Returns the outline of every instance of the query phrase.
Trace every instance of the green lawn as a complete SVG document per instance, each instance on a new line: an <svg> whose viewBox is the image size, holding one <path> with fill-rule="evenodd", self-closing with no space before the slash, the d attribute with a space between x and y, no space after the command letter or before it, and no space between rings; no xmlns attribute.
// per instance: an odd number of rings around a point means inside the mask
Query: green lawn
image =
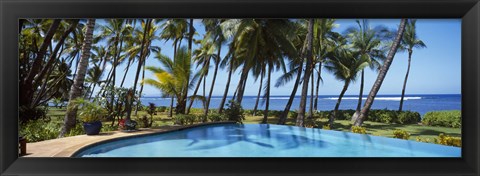
<svg viewBox="0 0 480 176"><path fill-rule="evenodd" d="M373 122L366 121L363 125L366 129L367 133L371 135L390 137L393 137L393 131L396 129L401 129L406 131L410 133L411 135L409 139L412 140L416 140L416 137L420 137L423 139L430 139L431 142L435 138L437 138L440 133L455 137L461 137L461 128L436 127L430 126L425 126L417 124L404 125L396 124L389 124L385 123ZM153 128L166 125L173 125L173 121L171 117L167 117L167 112L161 112L154 115L154 119ZM52 120L62 120L65 113L65 108L60 109L51 107L48 112L48 116L52 116ZM351 126L350 121L344 120L336 120L334 124L334 130L346 131L350 131ZM260 123L264 116L257 116L245 115L246 119L244 123L249 124ZM144 111L139 111L137 115L132 117L133 120L139 121L139 117L146 114L150 119L150 116ZM276 124L278 118L274 117L268 117L268 123L272 124ZM287 125L294 125L296 120L292 118L288 118L286 124ZM317 119L317 121L326 125L327 119ZM105 121L104 124L106 125L110 125L112 121ZM201 111L192 110L193 113L201 113Z"/></svg>

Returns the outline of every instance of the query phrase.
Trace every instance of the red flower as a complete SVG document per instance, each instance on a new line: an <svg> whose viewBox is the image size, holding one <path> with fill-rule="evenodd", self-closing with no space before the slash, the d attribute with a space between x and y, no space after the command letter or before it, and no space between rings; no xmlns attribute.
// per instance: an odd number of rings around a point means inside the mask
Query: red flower
<svg viewBox="0 0 480 176"><path fill-rule="evenodd" d="M120 119L119 122L119 127L122 129L124 129L125 125L125 120L124 119Z"/></svg>

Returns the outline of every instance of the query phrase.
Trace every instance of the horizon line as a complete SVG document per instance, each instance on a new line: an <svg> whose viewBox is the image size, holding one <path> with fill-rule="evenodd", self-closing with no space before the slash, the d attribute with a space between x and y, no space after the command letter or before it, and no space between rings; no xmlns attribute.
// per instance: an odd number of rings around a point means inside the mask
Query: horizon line
<svg viewBox="0 0 480 176"><path fill-rule="evenodd" d="M420 93L418 94L405 94L405 96L420 95L463 95L460 93L443 93L425 94ZM145 95L142 97L163 97L160 95ZM401 94L377 94L377 96L392 95L396 95L401 96ZM344 97L347 96L357 96L358 98L358 94L350 94L348 95L344 95ZM285 96L289 97L291 95L270 95L271 97L274 96ZM338 97L340 95L318 95L321 96L336 96ZM224 95L212 95L212 97L215 97L222 96ZM246 96L258 96L256 95L243 95ZM361 96L364 97L368 97L368 93L367 95ZM227 97L230 97L234 95L232 95L227 95ZM311 95L307 95L308 98ZM300 95L294 95L297 96L302 96ZM259 96L262 97L263 97L263 95Z"/></svg>

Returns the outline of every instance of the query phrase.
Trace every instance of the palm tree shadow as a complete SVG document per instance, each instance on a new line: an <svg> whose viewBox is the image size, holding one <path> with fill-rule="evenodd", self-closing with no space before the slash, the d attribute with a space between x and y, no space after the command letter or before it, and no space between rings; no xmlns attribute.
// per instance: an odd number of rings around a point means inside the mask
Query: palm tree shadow
<svg viewBox="0 0 480 176"><path fill-rule="evenodd" d="M188 150L198 150L213 149L233 145L239 142L246 142L255 145L259 147L284 149L292 149L297 148L303 145L312 145L321 148L325 147L327 142L323 140L310 138L300 135L294 134L294 132L299 130L294 131L292 127L289 127L290 133L282 133L274 134L272 139L272 135L269 130L262 130L260 134L261 135L260 139L261 141L254 139L250 139L246 133L245 135L246 130L242 129L234 130L232 134L222 134L225 136L203 136L191 142L188 146ZM219 140L215 142L202 142L202 138L204 140ZM276 140L274 144L267 143L262 141L270 141L273 139Z"/></svg>

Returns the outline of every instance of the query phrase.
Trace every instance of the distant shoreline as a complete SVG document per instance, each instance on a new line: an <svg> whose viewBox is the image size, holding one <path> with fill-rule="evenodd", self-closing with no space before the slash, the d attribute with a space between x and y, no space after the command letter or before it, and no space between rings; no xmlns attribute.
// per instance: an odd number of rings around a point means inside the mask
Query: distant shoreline
<svg viewBox="0 0 480 176"><path fill-rule="evenodd" d="M456 96L460 95L461 96L463 94L406 94L405 97L410 96L436 96L434 95L443 96ZM375 96L377 97L384 97L401 96L401 94L382 94L380 95ZM165 98L161 96L149 95L145 95L141 97L144 98ZM270 97L290 97L290 95L270 95ZM319 97L338 97L338 95L319 95ZM358 94L354 94L352 95L344 95L344 97L358 97ZM244 95L244 97L257 97L257 95ZM223 95L212 95L212 97L223 97ZM368 93L367 95L364 95L363 98L364 98L368 97ZM229 95L226 97L233 97L233 95ZM299 97L302 95L295 95L295 97ZM309 97L311 96L306 96ZM164 97L167 98L169 97Z"/></svg>

